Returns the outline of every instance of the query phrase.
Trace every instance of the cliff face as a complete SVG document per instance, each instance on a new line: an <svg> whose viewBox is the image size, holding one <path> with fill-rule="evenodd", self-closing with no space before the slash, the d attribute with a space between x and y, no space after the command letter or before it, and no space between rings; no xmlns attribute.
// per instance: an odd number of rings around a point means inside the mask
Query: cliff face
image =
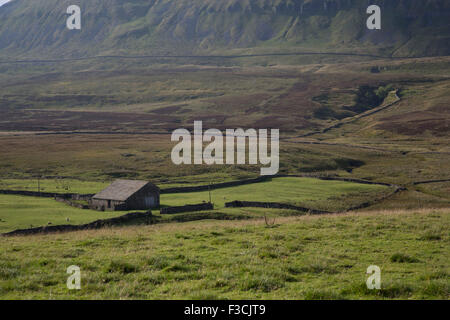
<svg viewBox="0 0 450 320"><path fill-rule="evenodd" d="M109 53L134 54L158 54L225 53L238 48L250 48L254 50L318 49L332 51L354 51L389 54L402 56L448 55L450 51L450 28L449 24L450 2L445 0L375 0L371 1L363 0L133 0L14 0L0 8L0 56L7 58L13 56L42 57L67 57ZM373 31L366 29L366 7L371 4L378 4L382 10L382 31ZM65 22L67 18L66 9L71 4L80 5L82 12L82 31L67 30Z"/></svg>

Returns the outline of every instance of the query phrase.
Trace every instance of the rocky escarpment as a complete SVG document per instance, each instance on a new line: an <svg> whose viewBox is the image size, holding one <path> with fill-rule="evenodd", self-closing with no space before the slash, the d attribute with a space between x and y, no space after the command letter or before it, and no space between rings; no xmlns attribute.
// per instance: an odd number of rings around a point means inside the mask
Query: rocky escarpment
<svg viewBox="0 0 450 320"><path fill-rule="evenodd" d="M366 25L368 1L364 0L151 0L77 0L82 12L82 30L68 30L65 23L67 18L66 9L74 1L64 0L14 0L0 8L0 58L16 57L80 57L88 55L123 54L179 55L194 54L226 54L245 49L250 52L265 52L303 50L370 52L386 55L403 56L448 55L450 51L450 27L447 20L450 15L450 2L443 0L374 0L369 3L380 5L382 12L382 30L367 30Z"/></svg>

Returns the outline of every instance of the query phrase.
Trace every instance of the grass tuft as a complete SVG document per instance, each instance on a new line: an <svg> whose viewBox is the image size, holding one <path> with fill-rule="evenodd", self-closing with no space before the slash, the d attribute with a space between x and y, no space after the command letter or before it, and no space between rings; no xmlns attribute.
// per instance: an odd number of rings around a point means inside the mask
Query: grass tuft
<svg viewBox="0 0 450 320"><path fill-rule="evenodd" d="M133 265L130 263L122 261L116 260L112 260L108 265L106 269L107 274L108 273L117 273L126 274L133 273L138 271L138 267Z"/></svg>
<svg viewBox="0 0 450 320"><path fill-rule="evenodd" d="M421 261L416 258L412 257L405 254L398 253L394 253L390 258L391 263L392 262L403 263L416 263Z"/></svg>

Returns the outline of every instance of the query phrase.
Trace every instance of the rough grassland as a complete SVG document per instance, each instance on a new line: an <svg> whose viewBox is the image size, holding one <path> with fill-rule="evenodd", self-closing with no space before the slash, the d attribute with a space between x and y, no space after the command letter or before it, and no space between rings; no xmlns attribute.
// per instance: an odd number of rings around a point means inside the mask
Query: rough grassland
<svg viewBox="0 0 450 320"><path fill-rule="evenodd" d="M139 299L193 298L198 299L266 298L271 299L433 299L449 299L449 247L450 213L448 209L430 210L365 212L340 215L277 218L275 225L267 227L263 221L214 222L208 221L192 223L120 228L41 236L4 238L0 242L0 298L27 299L31 298L52 299L74 298ZM82 273L82 290L70 292L66 287L66 268L71 265L79 265ZM366 290L366 270L369 265L378 265L381 269L382 290Z"/></svg>

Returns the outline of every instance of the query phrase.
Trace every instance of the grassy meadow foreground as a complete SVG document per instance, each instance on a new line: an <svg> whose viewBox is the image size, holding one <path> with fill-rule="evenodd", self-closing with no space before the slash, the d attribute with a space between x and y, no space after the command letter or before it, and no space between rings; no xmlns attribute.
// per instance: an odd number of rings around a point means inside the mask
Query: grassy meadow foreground
<svg viewBox="0 0 450 320"><path fill-rule="evenodd" d="M5 299L147 299L234 299L450 299L449 269L450 213L448 209L422 209L424 210L364 212L335 215L276 218L274 225L267 226L263 220L239 221L204 221L192 223L117 228L73 233L4 238L0 242L0 298ZM79 265L82 273L82 288L78 291L69 291L66 287L66 269L71 265ZM368 290L366 286L366 268L374 264L381 268L381 290Z"/></svg>

